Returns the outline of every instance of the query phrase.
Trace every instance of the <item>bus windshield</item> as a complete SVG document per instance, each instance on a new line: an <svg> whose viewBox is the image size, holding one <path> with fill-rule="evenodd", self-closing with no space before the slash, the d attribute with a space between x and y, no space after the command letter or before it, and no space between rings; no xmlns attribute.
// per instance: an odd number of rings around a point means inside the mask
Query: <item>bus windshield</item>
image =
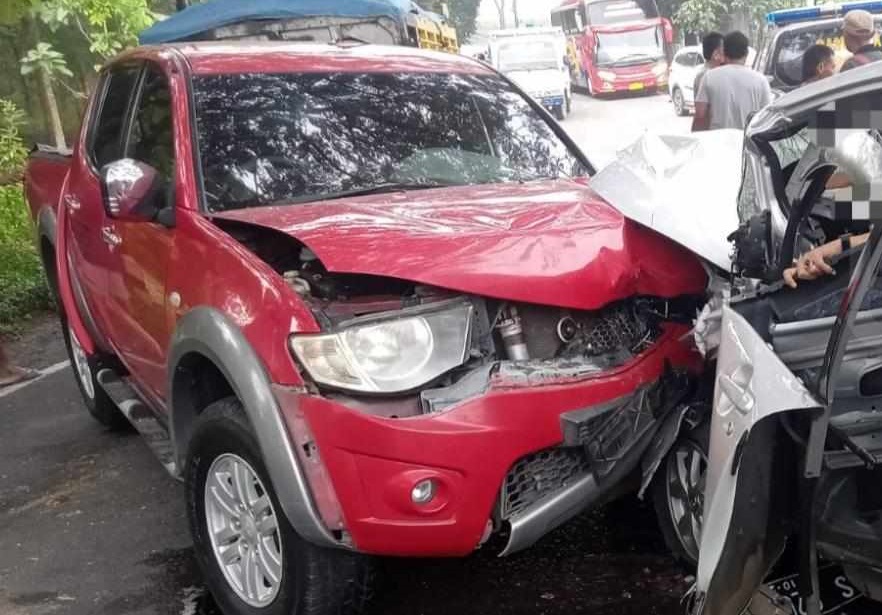
<svg viewBox="0 0 882 615"><path fill-rule="evenodd" d="M597 33L597 50L596 54L598 66L623 66L651 61L655 61L664 57L664 48L663 39L658 27L630 31L610 33Z"/></svg>
<svg viewBox="0 0 882 615"><path fill-rule="evenodd" d="M498 63L500 72L507 73L514 71L546 70L559 68L559 61L554 43L550 40L519 40L515 39L500 45L498 53Z"/></svg>
<svg viewBox="0 0 882 615"><path fill-rule="evenodd" d="M602 0L598 2L591 2L587 4L588 18L588 23L594 25L615 24L630 21L638 21L658 16L658 12L654 1L645 1L639 2L631 0Z"/></svg>

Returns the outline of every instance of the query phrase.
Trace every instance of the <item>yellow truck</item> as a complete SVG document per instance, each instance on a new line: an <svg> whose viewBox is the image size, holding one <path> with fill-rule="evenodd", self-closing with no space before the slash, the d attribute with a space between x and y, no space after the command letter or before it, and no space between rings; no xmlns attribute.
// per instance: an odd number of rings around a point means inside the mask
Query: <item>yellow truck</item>
<svg viewBox="0 0 882 615"><path fill-rule="evenodd" d="M341 0L337 2L318 0L209 0L193 4L142 32L139 39L142 44L157 44L185 41L228 40L274 40L331 43L354 41L375 44L411 46L457 53L459 46L456 31L443 14L426 10L411 0ZM432 6L439 6L444 10L444 4L435 2Z"/></svg>

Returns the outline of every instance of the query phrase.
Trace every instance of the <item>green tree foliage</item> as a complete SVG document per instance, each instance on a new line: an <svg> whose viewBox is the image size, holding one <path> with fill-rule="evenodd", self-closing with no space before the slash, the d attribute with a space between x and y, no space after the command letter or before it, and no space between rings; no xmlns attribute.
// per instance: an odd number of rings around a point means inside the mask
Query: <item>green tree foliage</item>
<svg viewBox="0 0 882 615"><path fill-rule="evenodd" d="M146 0L35 0L34 10L36 15L50 30L55 31L60 27L67 25L76 27L89 44L89 50L101 59L105 60L117 54L125 47L137 44L137 36L140 31L150 26L157 19Z"/></svg>
<svg viewBox="0 0 882 615"><path fill-rule="evenodd" d="M456 29L459 39L461 43L467 41L477 29L477 17L480 5L480 0L449 0L448 5L449 9L450 19Z"/></svg>
<svg viewBox="0 0 882 615"><path fill-rule="evenodd" d="M456 30L460 43L466 42L476 29L476 22L481 0L417 0L417 4L424 9L440 14L446 14L450 23Z"/></svg>
<svg viewBox="0 0 882 615"><path fill-rule="evenodd" d="M44 70L52 76L58 75L62 75L73 78L73 74L68 67L63 54L53 49L49 43L39 42L36 47L28 51L26 55L21 59L21 74L27 75L39 70Z"/></svg>
<svg viewBox="0 0 882 615"><path fill-rule="evenodd" d="M774 10L804 5L804 0L682 0L673 14L676 26L684 31L705 32L716 29L724 30L739 29L747 30L747 34L756 34L764 22L766 13ZM667 1L666 5L674 10L674 3Z"/></svg>
<svg viewBox="0 0 882 615"><path fill-rule="evenodd" d="M24 201L21 179L21 171L27 153L20 132L25 120L25 114L11 101L0 98L0 287L3 291L0 295L0 333L9 332L14 322L30 312L49 307L49 296L33 241L33 231Z"/></svg>
<svg viewBox="0 0 882 615"><path fill-rule="evenodd" d="M27 151L21 134L21 130L25 123L25 114L12 101L0 98L0 184L5 183L5 178L17 177L20 173L27 155Z"/></svg>

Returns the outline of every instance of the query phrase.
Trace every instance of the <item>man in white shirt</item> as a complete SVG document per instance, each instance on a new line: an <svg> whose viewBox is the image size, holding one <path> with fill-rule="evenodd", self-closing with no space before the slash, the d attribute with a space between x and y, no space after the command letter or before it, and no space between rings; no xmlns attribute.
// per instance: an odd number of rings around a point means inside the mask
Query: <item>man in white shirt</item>
<svg viewBox="0 0 882 615"><path fill-rule="evenodd" d="M745 65L749 50L749 41L743 33L735 31L725 36L723 45L726 61L725 65L707 72L696 95L695 112L692 131L699 131L731 128L743 130L747 123L748 117L771 102L771 89L768 81L764 76Z"/></svg>

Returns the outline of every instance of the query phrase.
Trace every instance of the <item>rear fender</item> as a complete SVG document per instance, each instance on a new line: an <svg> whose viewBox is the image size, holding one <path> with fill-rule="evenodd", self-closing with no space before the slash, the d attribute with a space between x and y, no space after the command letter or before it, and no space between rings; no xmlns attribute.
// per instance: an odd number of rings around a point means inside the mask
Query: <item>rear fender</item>
<svg viewBox="0 0 882 615"><path fill-rule="evenodd" d="M168 380L170 424L176 460L181 469L184 465L197 411L182 403L176 403L175 376L178 366L184 357L195 353L211 361L221 372L242 404L258 442L265 465L284 512L294 528L301 537L319 546L340 548L349 546L334 536L324 525L312 496L306 476L295 452L277 400L263 364L241 331L219 311L209 307L196 307L179 320L172 339L168 365Z"/></svg>
<svg viewBox="0 0 882 615"><path fill-rule="evenodd" d="M696 584L696 606L692 613L704 615L739 615L747 605L783 547L787 532L786 518L794 500L790 493L797 483L796 458L787 447L788 439L780 433L780 419L784 413L795 411L820 411L822 407L801 382L783 363L745 319L729 306L724 306L721 343L716 376L702 538Z"/></svg>
<svg viewBox="0 0 882 615"><path fill-rule="evenodd" d="M73 289L67 251L67 208L64 197L67 192L68 177L66 176L60 193L62 197L57 209L57 216L55 232L55 262L57 277L59 300L68 325L87 355L95 355L96 348L95 343L86 326L77 307L77 303Z"/></svg>

